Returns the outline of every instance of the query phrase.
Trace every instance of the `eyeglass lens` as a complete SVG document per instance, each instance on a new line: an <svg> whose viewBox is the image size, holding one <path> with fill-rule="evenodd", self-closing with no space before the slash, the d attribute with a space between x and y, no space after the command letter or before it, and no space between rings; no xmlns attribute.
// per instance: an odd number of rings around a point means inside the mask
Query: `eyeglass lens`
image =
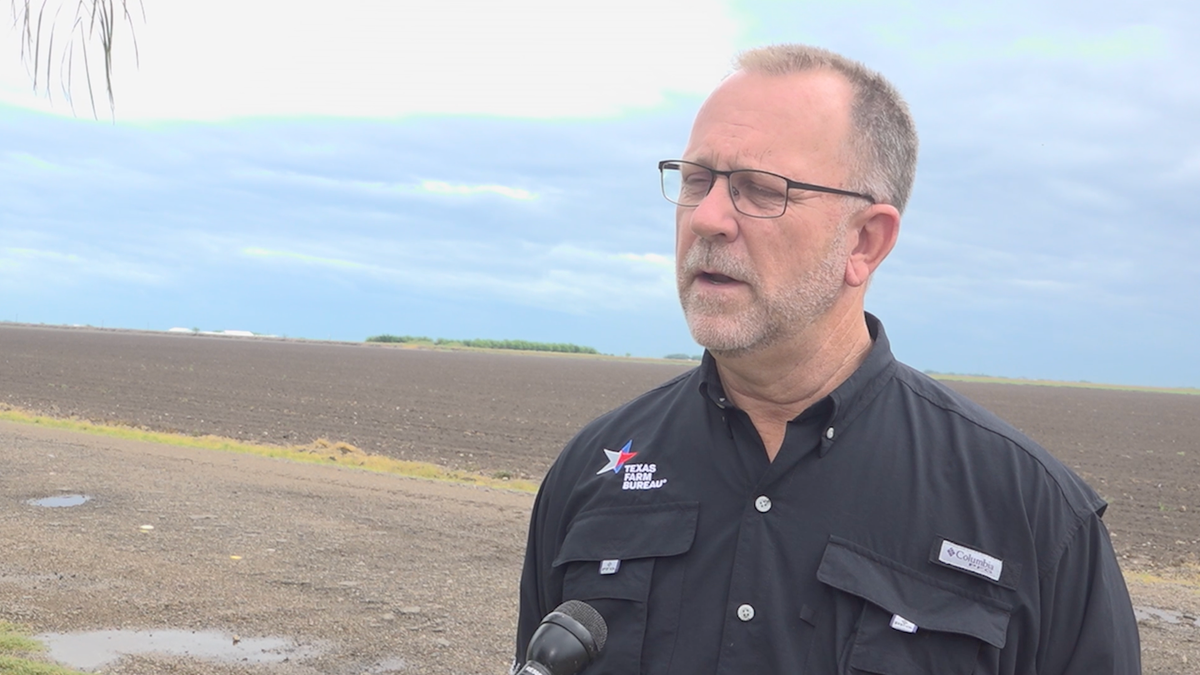
<svg viewBox="0 0 1200 675"><path fill-rule="evenodd" d="M781 215L786 207L788 186L786 179L772 174L751 170L739 170L729 174L729 192L735 208L743 214L758 217L775 217ZM712 188L715 174L703 166L680 162L669 162L662 166L663 195L669 200L681 206L689 207L698 206Z"/></svg>

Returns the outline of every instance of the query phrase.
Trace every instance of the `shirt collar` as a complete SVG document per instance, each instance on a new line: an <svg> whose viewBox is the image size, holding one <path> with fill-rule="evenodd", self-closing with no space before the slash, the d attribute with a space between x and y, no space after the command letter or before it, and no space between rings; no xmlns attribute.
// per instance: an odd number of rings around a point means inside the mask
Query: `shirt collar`
<svg viewBox="0 0 1200 675"><path fill-rule="evenodd" d="M869 312L863 313L873 345L866 358L856 371L832 392L795 418L799 420L813 414L826 416L825 430L822 434L820 455L824 456L832 447L841 431L848 426L865 408L891 377L897 363L890 349L890 344L881 321ZM720 408L724 409L736 407L726 396L713 356L705 350L700 367L700 393Z"/></svg>

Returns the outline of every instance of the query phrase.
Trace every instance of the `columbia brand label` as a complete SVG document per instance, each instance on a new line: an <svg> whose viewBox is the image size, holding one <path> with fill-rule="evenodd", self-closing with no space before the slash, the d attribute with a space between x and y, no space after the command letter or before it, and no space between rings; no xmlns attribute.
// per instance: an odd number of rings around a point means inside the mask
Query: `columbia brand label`
<svg viewBox="0 0 1200 675"><path fill-rule="evenodd" d="M600 562L599 574L604 575L611 575L617 573L619 570L621 562L620 560L604 560Z"/></svg>
<svg viewBox="0 0 1200 675"><path fill-rule="evenodd" d="M1003 561L983 553L954 543L943 539L938 560L944 564L980 575L996 581L1000 580L1003 565Z"/></svg>
<svg viewBox="0 0 1200 675"><path fill-rule="evenodd" d="M890 627L898 631L909 633L915 633L918 628L916 624L906 619L898 614L894 614L891 619L890 623Z"/></svg>
<svg viewBox="0 0 1200 675"><path fill-rule="evenodd" d="M596 473L602 475L607 473L622 474L621 490L646 490L659 489L668 482L666 478L657 477L658 466L653 463L637 463L629 461L639 454L632 450L632 440L628 440L620 450L602 449L606 457L606 462Z"/></svg>

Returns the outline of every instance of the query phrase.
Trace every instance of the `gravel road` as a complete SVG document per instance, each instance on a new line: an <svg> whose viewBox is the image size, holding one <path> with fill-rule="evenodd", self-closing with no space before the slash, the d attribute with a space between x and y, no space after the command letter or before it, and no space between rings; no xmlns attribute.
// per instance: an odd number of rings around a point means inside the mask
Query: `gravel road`
<svg viewBox="0 0 1200 675"><path fill-rule="evenodd" d="M0 421L0 618L23 622L44 633L103 629L218 631L231 662L143 655L102 666L103 672L118 675L285 673L289 675L391 673L498 674L510 664L518 576L531 495L450 485L326 466L301 465L265 458L117 440ZM282 637L281 663L253 664L255 639ZM52 508L29 505L28 500L75 494L91 497L81 506ZM87 656L77 647L73 659Z"/></svg>

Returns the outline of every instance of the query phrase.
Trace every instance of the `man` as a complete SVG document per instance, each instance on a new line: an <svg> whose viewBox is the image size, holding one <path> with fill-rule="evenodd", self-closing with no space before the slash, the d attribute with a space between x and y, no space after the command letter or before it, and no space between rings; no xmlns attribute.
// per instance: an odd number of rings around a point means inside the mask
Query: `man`
<svg viewBox="0 0 1200 675"><path fill-rule="evenodd" d="M606 648L586 673L673 675L811 673L1121 675L1140 672L1138 636L1130 601L1101 517L1106 505L1088 486L1029 438L967 400L894 359L881 323L863 310L868 280L894 246L915 170L917 140L906 104L881 76L833 53L801 46L779 46L750 51L700 108L682 159L661 162L665 197L675 202L679 297L694 338L707 349L702 365L589 424L567 447L547 475L534 508L521 586L517 663L540 619L567 598L585 601L601 612L609 628Z"/></svg>

